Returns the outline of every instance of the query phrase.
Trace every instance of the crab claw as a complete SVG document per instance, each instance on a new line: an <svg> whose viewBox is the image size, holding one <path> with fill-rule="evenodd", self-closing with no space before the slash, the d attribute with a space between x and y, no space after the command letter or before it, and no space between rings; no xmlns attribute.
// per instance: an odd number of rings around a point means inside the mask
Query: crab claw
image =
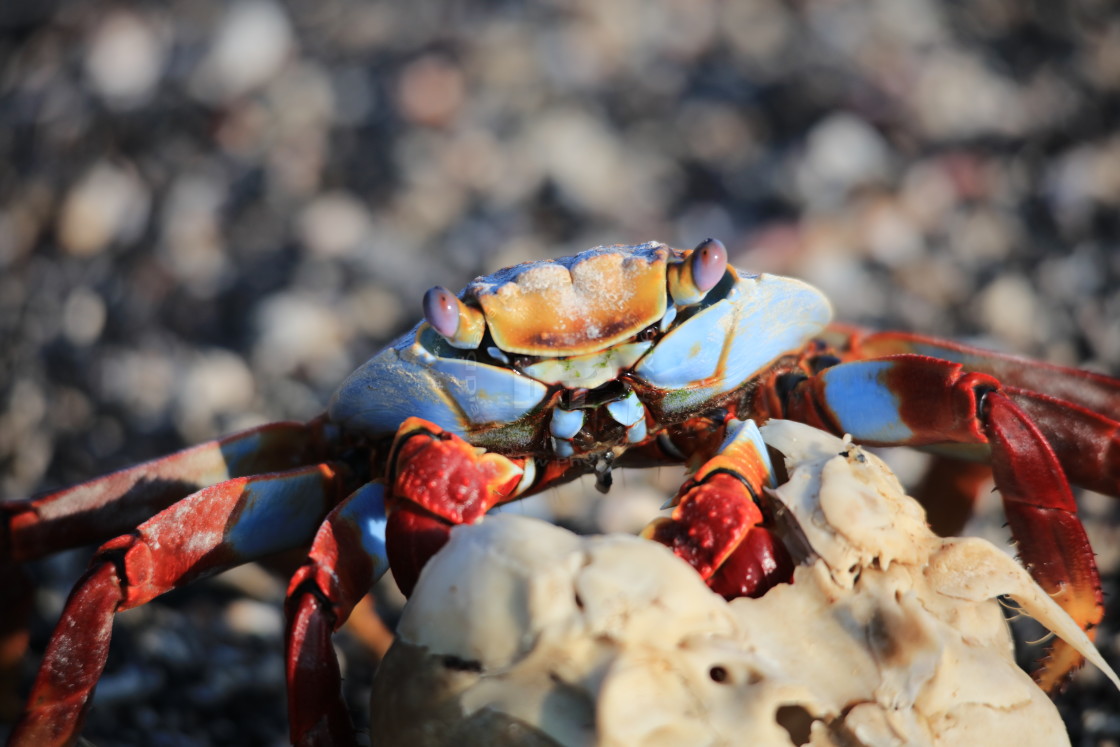
<svg viewBox="0 0 1120 747"><path fill-rule="evenodd" d="M677 555L691 564L714 591L729 599L744 596L760 596L775 585L791 581L794 565L788 551L778 538L763 526L764 518L757 502L765 487L774 487L772 467L759 431L753 421L746 421L729 435L717 455L707 461L682 488L673 502L676 506L671 518L657 519L643 530L643 536L668 545Z"/></svg>
<svg viewBox="0 0 1120 747"><path fill-rule="evenodd" d="M427 291L422 302L424 317L431 326L454 347L461 349L475 349L481 343L486 327L484 314L478 309L468 306L448 290L440 286L435 286Z"/></svg>
<svg viewBox="0 0 1120 747"><path fill-rule="evenodd" d="M708 238L701 242L687 257L683 262L671 266L668 273L669 289L675 303L682 306L696 304L703 300L706 295L724 276L727 266L727 249L718 239Z"/></svg>
<svg viewBox="0 0 1120 747"><path fill-rule="evenodd" d="M452 526L479 521L488 510L519 495L533 480L533 460L512 460L494 453L482 452L455 435L419 418L410 418L402 424L393 447L393 471L387 535L387 551L398 585L406 595L410 592L424 564L445 542Z"/></svg>

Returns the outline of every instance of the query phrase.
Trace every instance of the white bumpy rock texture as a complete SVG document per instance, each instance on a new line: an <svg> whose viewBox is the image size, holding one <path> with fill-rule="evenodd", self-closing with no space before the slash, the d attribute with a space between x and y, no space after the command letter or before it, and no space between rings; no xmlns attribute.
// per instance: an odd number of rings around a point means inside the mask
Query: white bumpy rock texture
<svg viewBox="0 0 1120 747"><path fill-rule="evenodd" d="M660 545L629 536L580 537L550 524L508 514L454 530L449 545L428 564L401 621L399 637L375 677L372 700L372 733L377 744L440 745L869 745L1057 745L1070 743L1055 707L1013 660L1011 638L996 596L1007 595L1056 634L1071 642L1120 686L1087 638L1012 558L980 539L941 539L927 528L923 511L880 460L850 443L802 425L776 420L762 429L766 441L786 456L790 479L774 492L784 506L783 531L802 559L793 584L776 587L761 598L725 601L707 589L692 569Z"/></svg>

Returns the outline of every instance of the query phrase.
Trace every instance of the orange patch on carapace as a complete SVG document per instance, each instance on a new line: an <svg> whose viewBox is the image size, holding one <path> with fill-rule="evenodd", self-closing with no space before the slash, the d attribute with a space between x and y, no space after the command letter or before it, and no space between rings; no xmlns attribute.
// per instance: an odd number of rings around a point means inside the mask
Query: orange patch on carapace
<svg viewBox="0 0 1120 747"><path fill-rule="evenodd" d="M509 353L553 357L590 353L620 343L661 319L665 312L667 300L665 274L668 252L657 251L652 258L611 252L590 256L568 267L555 263L541 263L533 266L497 288L479 291L477 299L486 316L488 327L494 340L501 349Z"/></svg>

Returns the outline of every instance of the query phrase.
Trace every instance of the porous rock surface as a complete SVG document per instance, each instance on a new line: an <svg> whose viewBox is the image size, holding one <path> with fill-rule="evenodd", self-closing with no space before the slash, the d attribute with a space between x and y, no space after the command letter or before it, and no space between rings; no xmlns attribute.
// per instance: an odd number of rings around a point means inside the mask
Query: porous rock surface
<svg viewBox="0 0 1120 747"><path fill-rule="evenodd" d="M372 731L376 740L396 744L684 745L745 743L768 745L1053 745L1070 743L1056 708L1014 661L1011 640L997 596L1006 594L1117 681L1085 636L1012 559L982 539L940 539L927 528L923 511L880 460L847 442L799 424L776 421L763 429L767 441L785 455L791 478L775 492L785 506L783 531L803 560L791 585L778 586L759 599L724 600L708 590L693 570L660 545L625 535L581 537L544 522L508 514L454 530L450 544L428 565L401 622L398 641L384 661L373 686Z"/></svg>

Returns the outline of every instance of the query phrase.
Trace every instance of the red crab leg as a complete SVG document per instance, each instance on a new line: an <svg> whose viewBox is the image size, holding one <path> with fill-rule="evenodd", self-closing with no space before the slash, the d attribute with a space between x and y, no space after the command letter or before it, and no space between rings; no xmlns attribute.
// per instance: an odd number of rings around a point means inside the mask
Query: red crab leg
<svg viewBox="0 0 1120 747"><path fill-rule="evenodd" d="M1111 496L1120 496L1120 423L1104 415L1036 391L1007 386L1004 391L1023 409L1038 426L1055 452L1070 482Z"/></svg>
<svg viewBox="0 0 1120 747"><path fill-rule="evenodd" d="M352 494L329 514L316 535L307 561L294 575L289 586L286 608L288 624L286 639L289 718L292 744L297 745L356 745L354 729L347 709L341 697L341 675L331 641L332 634L345 623L354 607L388 568L385 546L386 517L383 484L371 482Z"/></svg>
<svg viewBox="0 0 1120 747"><path fill-rule="evenodd" d="M1056 453L1070 482L1109 495L1120 496L1120 380L1094 373L987 351L933 338L903 333L866 333L859 329L834 325L826 337L837 344L845 358L868 358L907 353L925 355L962 364L965 370L988 374L997 378L1016 403L1028 413L1044 434Z"/></svg>
<svg viewBox="0 0 1120 747"><path fill-rule="evenodd" d="M948 443L989 444L992 467L1023 562L1043 588L1050 592L1082 627L1090 632L1101 619L1103 608L1099 577L1092 551L1076 512L1076 505L1060 462L1040 429L993 376L963 370L960 364L918 355L897 355L884 359L841 363L799 383L788 394L784 416L839 434L850 433L858 441L873 445L900 445L923 446ZM1082 658L1059 640L1036 678L1046 690L1058 686Z"/></svg>
<svg viewBox="0 0 1120 747"><path fill-rule="evenodd" d="M202 490L169 507L133 531L104 543L70 596L51 639L25 709L10 738L10 746L68 745L77 738L91 695L106 662L114 613L140 605L171 589L225 569L310 542L322 518L344 493L348 479L345 468L320 465L254 478L237 478Z"/></svg>
<svg viewBox="0 0 1120 747"><path fill-rule="evenodd" d="M0 503L0 559L26 561L65 549L102 542L129 530L178 500L202 488L231 478L287 469L323 460L327 440L333 437L332 428L319 419L306 424L290 422L269 424L206 443L75 486L31 499Z"/></svg>
<svg viewBox="0 0 1120 747"><path fill-rule="evenodd" d="M988 463L968 462L938 454L934 454L920 483L915 487L913 494L925 508L929 525L939 535L945 537L959 536L973 512L975 504L985 485L991 485L992 471Z"/></svg>
<svg viewBox="0 0 1120 747"><path fill-rule="evenodd" d="M918 354L962 364L966 370L989 374L999 379L1004 386L1041 392L1092 411L1104 414L1114 420L1120 420L1120 379L1086 371L990 351L922 335L896 332L871 332L852 326L833 324L823 337L845 352L844 358L870 359L899 354Z"/></svg>
<svg viewBox="0 0 1120 747"><path fill-rule="evenodd" d="M642 532L643 536L665 544L695 568L713 590L729 599L744 596L759 596L777 584L791 581L794 566L790 555L779 539L763 526L764 517L758 503L765 486L772 486L772 471L765 445L753 421L747 421L731 432L717 454L706 462L681 488L674 500L675 508L671 517L655 520Z"/></svg>

